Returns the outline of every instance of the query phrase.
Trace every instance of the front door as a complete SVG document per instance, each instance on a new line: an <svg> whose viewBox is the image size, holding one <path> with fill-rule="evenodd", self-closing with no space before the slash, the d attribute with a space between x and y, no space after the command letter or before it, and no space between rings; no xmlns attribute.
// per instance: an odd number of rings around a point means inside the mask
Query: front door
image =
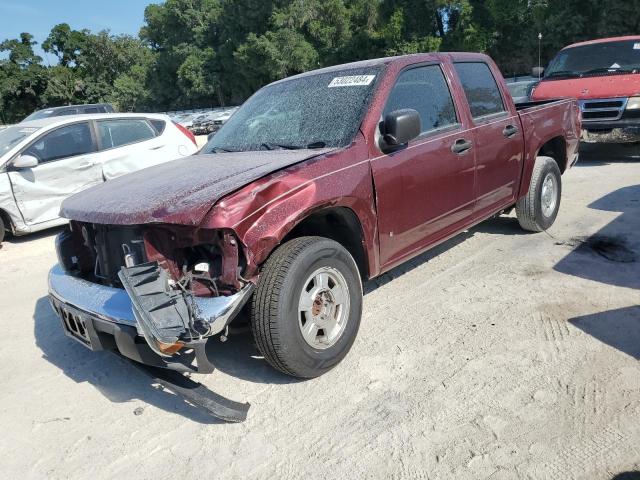
<svg viewBox="0 0 640 480"><path fill-rule="evenodd" d="M466 130L456 107L440 64L429 64L410 68L400 73L387 101L383 115L395 110L409 108L418 111L421 118L422 134L405 147L371 160L377 198L378 219L381 265L383 270L390 268L399 262L454 231L471 217L473 211L475 164L470 131Z"/></svg>
<svg viewBox="0 0 640 480"><path fill-rule="evenodd" d="M62 201L71 195L93 185L103 182L101 167L95 163L95 144L88 122L81 122L57 128L38 138L21 153L33 156L38 159L39 164L33 168L17 169L10 167L8 174L17 204L25 221L29 226L57 219Z"/></svg>

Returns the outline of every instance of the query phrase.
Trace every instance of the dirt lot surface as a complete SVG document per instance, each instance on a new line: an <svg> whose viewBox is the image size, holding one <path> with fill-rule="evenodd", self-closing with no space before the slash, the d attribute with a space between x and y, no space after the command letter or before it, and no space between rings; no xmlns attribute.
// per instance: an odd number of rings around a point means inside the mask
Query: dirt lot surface
<svg viewBox="0 0 640 480"><path fill-rule="evenodd" d="M471 479L607 479L640 467L640 160L615 159L609 148L594 151L565 176L560 217L548 234L523 234L513 216L490 220L367 285L363 321L357 341L345 361L327 375L311 381L295 381L270 369L257 355L248 334L232 337L211 352L220 370L201 380L213 391L253 405L244 424L222 424L168 392L155 388L147 377L112 353L93 353L64 336L46 298L46 273L55 261L52 232L6 242L0 253L0 323L5 341L0 350L0 466L3 478L316 478L339 479L386 478Z"/></svg>

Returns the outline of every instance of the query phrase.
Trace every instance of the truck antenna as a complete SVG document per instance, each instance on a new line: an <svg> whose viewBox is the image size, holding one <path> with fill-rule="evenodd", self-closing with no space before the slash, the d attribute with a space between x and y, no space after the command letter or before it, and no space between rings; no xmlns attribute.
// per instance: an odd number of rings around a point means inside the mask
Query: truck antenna
<svg viewBox="0 0 640 480"><path fill-rule="evenodd" d="M541 77L541 43L543 36L541 32L540 32L538 36L539 44L539 49L538 54L539 52L538 59L538 79L542 78Z"/></svg>

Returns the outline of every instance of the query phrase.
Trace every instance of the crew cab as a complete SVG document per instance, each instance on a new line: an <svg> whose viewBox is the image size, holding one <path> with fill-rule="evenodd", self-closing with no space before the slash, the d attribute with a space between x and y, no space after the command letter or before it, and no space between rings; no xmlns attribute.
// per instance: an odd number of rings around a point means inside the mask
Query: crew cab
<svg viewBox="0 0 640 480"><path fill-rule="evenodd" d="M578 99L582 112L583 132L582 141L589 143L603 142L622 143L640 143L640 35L602 39L573 44L561 50L548 66L540 83L533 89L532 100L542 100L562 97Z"/></svg>
<svg viewBox="0 0 640 480"><path fill-rule="evenodd" d="M521 227L535 233L551 227L560 207L562 176L576 161L580 130L579 111L575 99L514 105L499 70L488 56L468 53L421 54L364 61L317 70L275 82L254 93L197 155L133 173L73 196L62 204L61 214L70 220L70 227L56 239L59 263L49 274L50 299L67 334L93 350L108 349L145 364L201 373L213 371L205 347L217 338L224 338L233 319L248 319L258 348L268 363L286 374L306 378L319 376L340 362L352 346L360 325L363 300L362 280L374 278L487 218L515 208Z"/></svg>

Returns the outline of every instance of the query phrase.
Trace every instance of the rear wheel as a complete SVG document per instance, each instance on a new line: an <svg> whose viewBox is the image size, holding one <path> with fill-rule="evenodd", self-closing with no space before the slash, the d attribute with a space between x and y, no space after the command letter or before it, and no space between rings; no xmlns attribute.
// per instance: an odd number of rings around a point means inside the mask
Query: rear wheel
<svg viewBox="0 0 640 480"><path fill-rule="evenodd" d="M521 227L525 230L536 232L546 230L552 226L558 214L561 197L562 186L560 169L553 158L540 156L536 160L528 193L516 203L516 214Z"/></svg>
<svg viewBox="0 0 640 480"><path fill-rule="evenodd" d="M3 242L6 234L6 229L4 221L0 215L0 245Z"/></svg>
<svg viewBox="0 0 640 480"><path fill-rule="evenodd" d="M253 334L260 352L273 367L286 374L303 378L317 377L334 367L346 356L356 337L359 327L362 308L362 287L356 263L347 250L335 241L319 237L301 237L290 241L278 248L264 265L251 307L251 322Z"/></svg>

